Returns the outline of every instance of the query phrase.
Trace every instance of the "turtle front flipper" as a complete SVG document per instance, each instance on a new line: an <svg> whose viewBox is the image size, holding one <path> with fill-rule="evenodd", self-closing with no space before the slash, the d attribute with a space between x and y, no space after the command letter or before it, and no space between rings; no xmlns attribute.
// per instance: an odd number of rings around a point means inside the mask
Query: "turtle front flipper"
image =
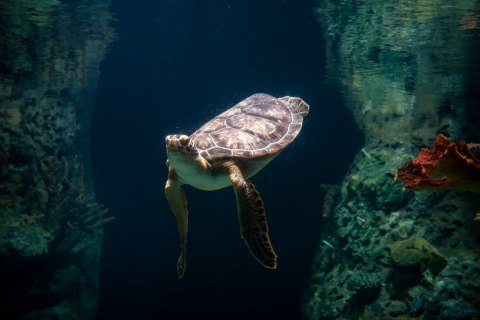
<svg viewBox="0 0 480 320"><path fill-rule="evenodd" d="M177 277L182 278L185 272L186 264L187 237L188 227L188 213L186 197L181 187L181 184L175 171L171 165L169 167L169 175L165 187L165 193L170 207L175 216L178 227L180 240L180 255L177 264Z"/></svg>
<svg viewBox="0 0 480 320"><path fill-rule="evenodd" d="M244 178L240 169L235 165L229 165L229 176L235 191L237 199L238 214L240 225L241 236L244 240L251 254L264 266L271 269L275 269L277 265L277 256L274 251L269 238L268 229L265 212L264 205L259 193L256 189L252 182Z"/></svg>

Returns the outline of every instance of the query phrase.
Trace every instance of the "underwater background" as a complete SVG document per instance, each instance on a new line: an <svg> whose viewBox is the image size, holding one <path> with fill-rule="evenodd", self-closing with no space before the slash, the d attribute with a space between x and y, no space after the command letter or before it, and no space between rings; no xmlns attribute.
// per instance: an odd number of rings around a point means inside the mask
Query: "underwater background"
<svg viewBox="0 0 480 320"><path fill-rule="evenodd" d="M340 179L363 138L345 107L341 106L341 94L322 89L325 50L312 3L223 1L185 2L146 3L133 9L129 2L112 3L118 22L118 42L114 44L103 66L96 102L93 135L99 137L93 142L96 191L97 199L115 211L116 221L107 227L102 258L102 286L98 318L133 316L168 318L269 318L277 314L293 319L300 317L300 301L311 266L321 224L320 184L334 183ZM164 138L167 134L180 133L190 134L211 118L257 91L280 97L285 95L300 96L312 106L298 140L252 179L265 202L273 244L279 255L279 267L274 271L264 269L252 258L240 237L234 191L230 188L209 193L185 187L189 210L188 266L185 278L178 280L175 273L178 251L178 230L163 193L167 170ZM338 154L322 162L319 158L324 153ZM350 146L346 149L341 146L346 140Z"/></svg>
<svg viewBox="0 0 480 320"><path fill-rule="evenodd" d="M0 319L478 319L480 310L480 154L480 66L480 1L402 0L203 1L45 0L0 0ZM209 193L185 186L189 209L188 267L184 278L177 280L178 230L163 193L167 174L164 137L175 133L190 134L213 117L252 94L261 92L277 96L300 96L311 108L297 139L253 179L265 202L271 240L279 257L277 270L266 270L251 257L240 236L234 192L229 188Z"/></svg>

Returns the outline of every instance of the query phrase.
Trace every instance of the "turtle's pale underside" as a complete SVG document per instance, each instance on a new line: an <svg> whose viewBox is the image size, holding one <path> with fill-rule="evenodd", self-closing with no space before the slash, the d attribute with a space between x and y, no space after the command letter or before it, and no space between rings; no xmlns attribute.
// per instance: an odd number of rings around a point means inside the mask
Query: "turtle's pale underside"
<svg viewBox="0 0 480 320"><path fill-rule="evenodd" d="M309 106L301 98L289 97L276 98L266 94L254 94L211 120L190 136L184 135L170 135L166 137L168 176L165 188L166 197L177 221L180 238L180 254L177 265L177 274L180 279L185 273L188 223L188 214L186 198L181 186L187 184L199 189L210 191L232 186L236 194L241 236L244 240L251 254L265 267L273 269L277 266L277 257L270 242L263 201L255 187L248 179L263 168L289 144L293 141L300 131L304 117L308 114Z"/></svg>

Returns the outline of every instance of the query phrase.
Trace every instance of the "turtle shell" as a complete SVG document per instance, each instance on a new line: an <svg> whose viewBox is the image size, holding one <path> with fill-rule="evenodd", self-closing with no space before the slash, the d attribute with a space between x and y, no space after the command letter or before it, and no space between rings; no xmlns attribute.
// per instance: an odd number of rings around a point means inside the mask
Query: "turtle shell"
<svg viewBox="0 0 480 320"><path fill-rule="evenodd" d="M190 136L190 141L201 155L210 162L231 157L244 158L252 158L272 156L281 151L294 140L302 127L303 117L307 115L310 106L299 98L288 97L278 98L265 94L254 94L211 120L205 124Z"/></svg>

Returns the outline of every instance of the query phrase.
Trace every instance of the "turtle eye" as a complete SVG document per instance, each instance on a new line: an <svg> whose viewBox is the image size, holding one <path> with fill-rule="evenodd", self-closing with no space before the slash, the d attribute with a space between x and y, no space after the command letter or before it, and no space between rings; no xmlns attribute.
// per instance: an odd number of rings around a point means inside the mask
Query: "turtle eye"
<svg viewBox="0 0 480 320"><path fill-rule="evenodd" d="M184 146L188 145L189 140L188 136L183 135L181 136L180 136L179 140L182 145Z"/></svg>

